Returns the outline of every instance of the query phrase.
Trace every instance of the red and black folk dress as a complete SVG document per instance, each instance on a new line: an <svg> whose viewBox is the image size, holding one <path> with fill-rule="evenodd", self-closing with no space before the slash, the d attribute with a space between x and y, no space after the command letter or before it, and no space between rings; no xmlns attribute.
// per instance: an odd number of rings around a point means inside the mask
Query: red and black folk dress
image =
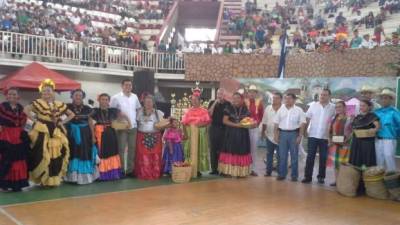
<svg viewBox="0 0 400 225"><path fill-rule="evenodd" d="M1 128L0 135L0 188L6 190L19 191L23 188L29 186L28 179L27 155L30 147L29 144L29 138L24 128L27 118L26 114L23 111L23 107L18 103L14 109L9 102L4 102L0 104L0 124Z"/></svg>

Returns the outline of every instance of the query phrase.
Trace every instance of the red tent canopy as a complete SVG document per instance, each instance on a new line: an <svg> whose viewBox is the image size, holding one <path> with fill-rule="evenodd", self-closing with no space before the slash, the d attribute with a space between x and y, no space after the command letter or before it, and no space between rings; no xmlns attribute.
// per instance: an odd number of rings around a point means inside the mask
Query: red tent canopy
<svg viewBox="0 0 400 225"><path fill-rule="evenodd" d="M80 83L70 79L59 73L49 69L38 63L34 62L20 69L13 73L0 80L0 91L11 87L15 87L23 89L38 89L38 87L43 80L48 78L53 80L55 84L57 91L64 91L73 90L81 87Z"/></svg>

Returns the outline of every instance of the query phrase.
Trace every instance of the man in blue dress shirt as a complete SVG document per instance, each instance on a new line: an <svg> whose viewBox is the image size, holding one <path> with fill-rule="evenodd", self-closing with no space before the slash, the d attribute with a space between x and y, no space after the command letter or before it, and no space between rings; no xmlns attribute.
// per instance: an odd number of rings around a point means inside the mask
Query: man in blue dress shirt
<svg viewBox="0 0 400 225"><path fill-rule="evenodd" d="M377 134L377 139L375 143L376 147L376 153L377 165L384 167L388 171L396 171L395 151L396 151L397 140L400 136L400 112L392 105L397 95L392 91L388 89L384 89L380 95L381 104L382 108L377 109L375 112L380 120L381 127Z"/></svg>

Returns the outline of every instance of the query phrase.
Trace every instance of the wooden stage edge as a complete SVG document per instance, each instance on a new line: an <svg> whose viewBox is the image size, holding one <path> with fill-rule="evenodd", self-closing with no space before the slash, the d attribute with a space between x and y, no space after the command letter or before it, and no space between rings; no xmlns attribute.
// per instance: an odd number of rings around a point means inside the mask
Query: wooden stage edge
<svg viewBox="0 0 400 225"><path fill-rule="evenodd" d="M323 187L287 181L279 182L272 178L257 177L244 179L222 179L175 185L170 185L76 197L4 206L0 209L7 213L0 213L0 224L35 225L104 225L108 224L122 225L223 225L324 225L400 225L400 204L392 201L375 200L367 197L347 198ZM12 216L16 221L11 221L6 215Z"/></svg>

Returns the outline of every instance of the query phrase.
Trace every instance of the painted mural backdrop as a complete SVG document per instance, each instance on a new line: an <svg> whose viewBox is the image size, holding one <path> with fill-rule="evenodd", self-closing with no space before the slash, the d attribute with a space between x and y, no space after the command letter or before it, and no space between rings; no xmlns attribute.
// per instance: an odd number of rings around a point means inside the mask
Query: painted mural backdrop
<svg viewBox="0 0 400 225"><path fill-rule="evenodd" d="M323 88L328 87L332 92L332 101L343 100L348 104L348 114L355 114L355 106L358 102L359 92L363 86L368 86L374 88L378 94L383 88L389 88L395 91L398 83L395 77L346 77L314 78L309 78L287 78L283 79L275 78L243 78L225 79L221 81L221 87L225 88L228 93L232 93L240 89L244 89L251 84L255 84L258 88L266 104L269 104L271 100L271 94L276 91L283 93L287 93L290 92L296 94L298 97L297 105L305 109L314 99L318 99L318 95L322 90ZM396 154L400 156L400 147Z"/></svg>

